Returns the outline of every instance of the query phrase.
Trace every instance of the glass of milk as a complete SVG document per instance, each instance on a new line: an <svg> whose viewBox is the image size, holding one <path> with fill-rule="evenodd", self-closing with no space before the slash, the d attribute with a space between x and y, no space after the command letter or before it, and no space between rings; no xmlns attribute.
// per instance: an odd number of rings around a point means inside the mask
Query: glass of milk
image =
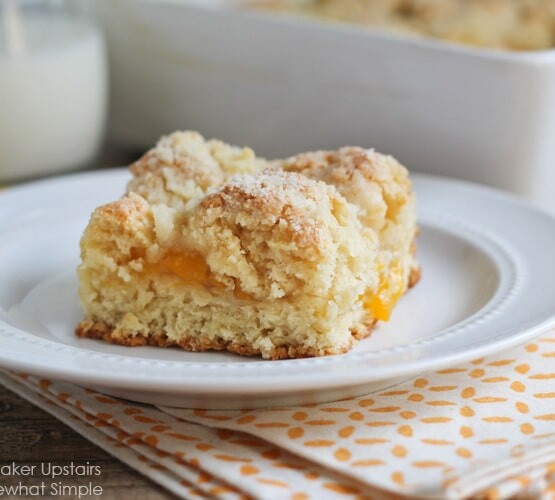
<svg viewBox="0 0 555 500"><path fill-rule="evenodd" d="M18 180L76 169L89 165L96 155L104 135L107 110L107 69L106 52L102 34L84 12L78 9L75 1L35 0L0 0L0 182Z"/></svg>

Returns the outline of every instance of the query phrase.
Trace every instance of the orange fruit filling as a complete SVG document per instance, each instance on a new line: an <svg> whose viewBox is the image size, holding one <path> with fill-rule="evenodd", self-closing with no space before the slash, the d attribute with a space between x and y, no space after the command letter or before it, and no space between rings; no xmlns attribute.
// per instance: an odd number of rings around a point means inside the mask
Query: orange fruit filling
<svg viewBox="0 0 555 500"><path fill-rule="evenodd" d="M182 281L188 285L200 287L210 290L219 290L224 291L227 287L215 277L203 256L196 252L188 251L179 253L173 252L167 253L159 262L152 264L145 264L145 272L161 274L169 273L179 277ZM252 296L243 291L236 280L233 295L237 298L243 300L252 300Z"/></svg>
<svg viewBox="0 0 555 500"><path fill-rule="evenodd" d="M380 270L380 277L378 287L376 291L368 292L363 296L363 306L370 315L374 318L381 321L388 321L394 308L398 301L405 291L407 286L402 267L398 262Z"/></svg>

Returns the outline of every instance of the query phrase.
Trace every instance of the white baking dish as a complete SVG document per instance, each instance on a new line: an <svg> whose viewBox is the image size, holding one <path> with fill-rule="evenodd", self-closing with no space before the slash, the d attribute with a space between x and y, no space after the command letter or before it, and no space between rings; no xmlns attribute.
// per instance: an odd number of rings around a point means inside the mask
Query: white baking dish
<svg viewBox="0 0 555 500"><path fill-rule="evenodd" d="M408 38L352 26L326 24L310 20L225 8L208 1L205 7L176 1L119 0L99 3L109 43L113 89L113 135L125 143L147 148L160 134L188 127L233 143L252 146L260 155L282 156L309 149L332 148L347 144L367 146L393 154L411 169L487 183L522 194L555 212L555 50L522 53L466 47L435 40Z"/></svg>

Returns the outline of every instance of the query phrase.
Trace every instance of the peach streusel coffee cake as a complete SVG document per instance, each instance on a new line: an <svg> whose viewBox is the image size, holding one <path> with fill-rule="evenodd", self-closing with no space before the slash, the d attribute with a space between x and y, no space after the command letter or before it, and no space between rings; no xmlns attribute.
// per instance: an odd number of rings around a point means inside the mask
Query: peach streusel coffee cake
<svg viewBox="0 0 555 500"><path fill-rule="evenodd" d="M284 160L269 161L256 157L250 148L237 148L215 140L207 141L196 132L177 132L161 139L156 146L130 167L133 177L123 198L95 209L81 241L82 262L78 269L80 298L86 317L76 328L77 335L125 345L179 346L190 351L226 350L245 355L259 354L268 359L291 358L343 353L369 334L376 320L387 320L399 297L418 280L419 268L414 258L414 240L417 231L414 200L407 170L393 158L352 146L335 151L306 153Z"/></svg>

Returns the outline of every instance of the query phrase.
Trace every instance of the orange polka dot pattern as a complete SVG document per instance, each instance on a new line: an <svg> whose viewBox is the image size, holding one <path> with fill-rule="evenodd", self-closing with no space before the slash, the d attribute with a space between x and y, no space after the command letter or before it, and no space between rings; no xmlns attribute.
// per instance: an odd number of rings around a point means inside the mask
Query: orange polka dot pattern
<svg viewBox="0 0 555 500"><path fill-rule="evenodd" d="M551 333L528 344L505 353L421 376L393 388L363 397L325 404L247 411L184 410L136 405L72 385L21 374L0 372L0 382L54 415L94 442L177 495L185 498L204 497L228 499L303 499L368 498L386 500L407 494L450 499L476 497L494 500L521 494L536 498L555 500L555 334Z"/></svg>

